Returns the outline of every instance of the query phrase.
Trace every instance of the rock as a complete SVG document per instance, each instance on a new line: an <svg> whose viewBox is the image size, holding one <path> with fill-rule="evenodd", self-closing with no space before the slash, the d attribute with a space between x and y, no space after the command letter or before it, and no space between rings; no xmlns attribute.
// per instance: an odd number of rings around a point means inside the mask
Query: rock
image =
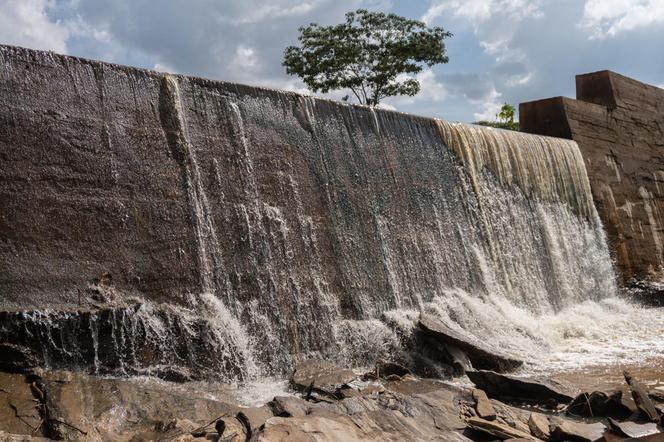
<svg viewBox="0 0 664 442"><path fill-rule="evenodd" d="M471 417L466 420L466 424L472 429L492 435L502 440L513 438L518 438L530 441L537 441L538 439L529 434L506 425L495 421L490 421L476 417Z"/></svg>
<svg viewBox="0 0 664 442"><path fill-rule="evenodd" d="M420 329L427 335L446 344L453 346L465 352L474 367L482 369L488 369L500 372L510 371L515 369L522 365L522 362L508 356L504 355L497 351L487 349L473 337L452 329L430 315L422 314L418 324Z"/></svg>
<svg viewBox="0 0 664 442"><path fill-rule="evenodd" d="M571 415L583 417L611 417L619 419L625 419L633 414L633 410L628 407L622 399L622 392L618 390L609 395L603 392L582 393L575 398L566 408L566 412Z"/></svg>
<svg viewBox="0 0 664 442"><path fill-rule="evenodd" d="M422 380L419 387L414 387L415 381L401 381L387 384L385 392L379 395L370 395L338 400L331 403L319 402L311 405L311 412L305 416L287 418L281 417L270 418L265 424L263 429L253 436L253 440L262 441L312 441L321 440L354 441L358 440L369 441L377 440L392 441L425 441L436 440L454 442L471 442L461 434L465 426L459 415L458 390L439 382L430 382ZM411 385L398 392L391 388L405 383Z"/></svg>
<svg viewBox="0 0 664 442"><path fill-rule="evenodd" d="M305 392L308 396L313 391L319 392L336 397L337 391L344 385L355 379L356 377L352 370L341 368L331 363L320 360L308 360L297 365L291 380L291 383L295 389Z"/></svg>
<svg viewBox="0 0 664 442"><path fill-rule="evenodd" d="M531 413L529 417L528 424L531 434L536 437L543 440L548 441L551 436L550 427L548 418L544 415L539 413Z"/></svg>
<svg viewBox="0 0 664 442"><path fill-rule="evenodd" d="M288 417L302 417L307 415L310 408L310 403L297 397L291 396L279 396L272 398L274 399L267 404L271 408L272 412L275 416Z"/></svg>
<svg viewBox="0 0 664 442"><path fill-rule="evenodd" d="M5 442L52 442L52 439L37 436L33 436L22 434L15 434L9 433L0 429L0 441Z"/></svg>
<svg viewBox="0 0 664 442"><path fill-rule="evenodd" d="M30 348L22 345L4 342L0 344L0 370L10 372L23 372L31 368L40 366L43 362L39 356Z"/></svg>
<svg viewBox="0 0 664 442"><path fill-rule="evenodd" d="M554 441L577 442L592 442L596 441L602 437L606 429L604 425L600 423L596 423L588 424L566 420L558 424L557 424L551 434L551 440Z"/></svg>
<svg viewBox="0 0 664 442"><path fill-rule="evenodd" d="M664 403L664 391L656 389L655 389L648 391L648 395L652 401L660 403Z"/></svg>
<svg viewBox="0 0 664 442"><path fill-rule="evenodd" d="M233 417L240 411L238 407L217 400L203 399L205 392L195 390L190 386L183 387L176 384L166 384L161 381L103 378L70 372L43 372L40 386L45 394L45 402L49 418L46 423L51 435L70 440L79 440L83 435L69 424L85 432L89 440L129 440L134 435L138 435L145 440L156 440L162 433L165 424L174 421L182 423L181 431L190 436L191 427L183 424L187 422L194 422L198 428L208 424L207 431L212 431L211 425L220 416L224 416L228 433L239 432L240 436L236 440L245 440L241 424Z"/></svg>
<svg viewBox="0 0 664 442"><path fill-rule="evenodd" d="M574 396L571 388L553 380L519 377L497 373L492 371L480 370L467 372L467 374L471 381L479 388L485 391L489 397L504 400L518 402L537 403L546 405L565 404L573 400Z"/></svg>
<svg viewBox="0 0 664 442"><path fill-rule="evenodd" d="M654 423L619 422L611 418L608 418L609 427L614 431L626 437L635 438L646 436L659 433L658 425Z"/></svg>
<svg viewBox="0 0 664 442"><path fill-rule="evenodd" d="M376 365L376 372L378 377L386 378L394 375L402 377L412 372L406 367L398 363L390 362L379 361Z"/></svg>
<svg viewBox="0 0 664 442"><path fill-rule="evenodd" d="M644 388L629 372L625 371L624 374L625 379L630 388L634 400L639 410L650 420L657 423L660 421L660 416L652 401Z"/></svg>
<svg viewBox="0 0 664 442"><path fill-rule="evenodd" d="M42 434L40 433L33 430L41 425L41 417L35 399L30 387L30 379L23 374L5 373L0 373L0 429L4 430L10 433L27 435Z"/></svg>
<svg viewBox="0 0 664 442"><path fill-rule="evenodd" d="M237 419L241 422L245 429L247 435L247 439L251 438L251 436L259 431L268 419L272 418L274 415L271 408L267 405L261 406L263 407L247 408L243 409L237 413Z"/></svg>
<svg viewBox="0 0 664 442"><path fill-rule="evenodd" d="M475 408L478 417L488 420L496 420L496 412L486 394L483 390L479 389L475 389L472 391L472 395L476 403Z"/></svg>

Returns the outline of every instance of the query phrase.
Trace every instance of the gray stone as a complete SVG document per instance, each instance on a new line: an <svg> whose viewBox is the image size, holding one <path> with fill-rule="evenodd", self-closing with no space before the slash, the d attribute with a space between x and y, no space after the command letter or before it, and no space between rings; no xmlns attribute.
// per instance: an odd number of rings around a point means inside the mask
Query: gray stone
<svg viewBox="0 0 664 442"><path fill-rule="evenodd" d="M510 371L522 365L522 361L503 355L499 352L494 350L488 349L473 337L452 329L430 315L422 314L418 324L421 330L429 336L442 342L453 346L465 352L474 367L482 369L488 369L495 370L499 372Z"/></svg>
<svg viewBox="0 0 664 442"><path fill-rule="evenodd" d="M551 440L556 441L581 442L594 442L600 439L603 435L606 429L606 427L601 423L596 423L588 424L566 420L556 425L551 434Z"/></svg>
<svg viewBox="0 0 664 442"><path fill-rule="evenodd" d="M504 400L521 402L536 403L547 405L566 404L573 400L574 396L574 392L572 388L555 381L546 379L519 377L497 373L492 371L480 370L466 373L471 381L479 388L485 391L489 397Z"/></svg>
<svg viewBox="0 0 664 442"><path fill-rule="evenodd" d="M318 360L309 360L297 364L291 380L293 387L308 394L314 391L334 396L342 386L354 380L356 377L352 370L339 367L329 362Z"/></svg>

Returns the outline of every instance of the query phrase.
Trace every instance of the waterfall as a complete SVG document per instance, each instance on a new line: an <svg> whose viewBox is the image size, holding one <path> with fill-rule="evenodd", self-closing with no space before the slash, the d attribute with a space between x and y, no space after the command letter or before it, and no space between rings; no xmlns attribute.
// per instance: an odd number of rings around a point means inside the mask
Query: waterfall
<svg viewBox="0 0 664 442"><path fill-rule="evenodd" d="M71 365L99 373L139 374L171 367L228 380L287 374L296 359L323 357L359 366L400 352L421 310L522 358L535 351L548 354L564 328L556 318L577 310L625 313L630 307L613 304L616 289L610 256L592 198L583 160L575 142L436 120L234 84L105 66L103 89L106 112L101 128L113 166L112 187L96 193L86 187L73 199L93 215L79 220L93 224L89 238L95 248L75 241L86 228L60 222L55 230L68 256L65 261L60 250L35 247L41 280L26 291L50 308L8 315L0 328L0 340L21 343L39 355L44 365L56 367ZM63 80L94 87L81 90L79 96L98 104L99 86L76 61L70 61ZM80 149L76 183L100 187L95 153ZM33 296L17 289L25 275L11 274L8 298L22 309ZM101 303L87 289L104 272L116 272ZM115 232L118 205L122 206L122 227L133 229L129 234ZM91 299L82 309L72 300L78 292ZM127 130L135 120L146 132ZM186 275L167 275L172 266ZM541 319L548 329L533 327Z"/></svg>

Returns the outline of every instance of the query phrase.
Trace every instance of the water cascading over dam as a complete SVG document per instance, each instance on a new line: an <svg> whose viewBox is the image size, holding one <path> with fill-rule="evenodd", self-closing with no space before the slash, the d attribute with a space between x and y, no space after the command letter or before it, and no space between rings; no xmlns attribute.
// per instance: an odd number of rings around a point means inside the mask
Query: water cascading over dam
<svg viewBox="0 0 664 442"><path fill-rule="evenodd" d="M40 364L129 374L171 367L187 368L231 380L287 372L294 358L321 356L361 365L394 352L421 310L426 311L514 354L545 339L513 319L522 315L524 323L587 302L595 302L616 295L614 276L604 236L592 199L583 161L575 142L447 122L240 85L170 75L0 45L0 176L2 187L0 270L1 341L28 347Z"/></svg>

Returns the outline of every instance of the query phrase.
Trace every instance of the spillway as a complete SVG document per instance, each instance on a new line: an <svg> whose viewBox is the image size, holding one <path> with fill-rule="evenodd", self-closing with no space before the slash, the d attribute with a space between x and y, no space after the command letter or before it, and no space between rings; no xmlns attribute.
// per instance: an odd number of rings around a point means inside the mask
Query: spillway
<svg viewBox="0 0 664 442"><path fill-rule="evenodd" d="M323 357L358 366L395 354L422 310L514 354L545 350L549 338L526 324L589 304L601 309L616 295L614 274L602 227L593 203L584 163L575 142L449 122L233 84L164 74L0 45L0 175L3 185L1 272L2 340L29 347L41 364L53 367L73 365L89 371L133 374L183 368L233 381L287 373L296 359Z"/></svg>

